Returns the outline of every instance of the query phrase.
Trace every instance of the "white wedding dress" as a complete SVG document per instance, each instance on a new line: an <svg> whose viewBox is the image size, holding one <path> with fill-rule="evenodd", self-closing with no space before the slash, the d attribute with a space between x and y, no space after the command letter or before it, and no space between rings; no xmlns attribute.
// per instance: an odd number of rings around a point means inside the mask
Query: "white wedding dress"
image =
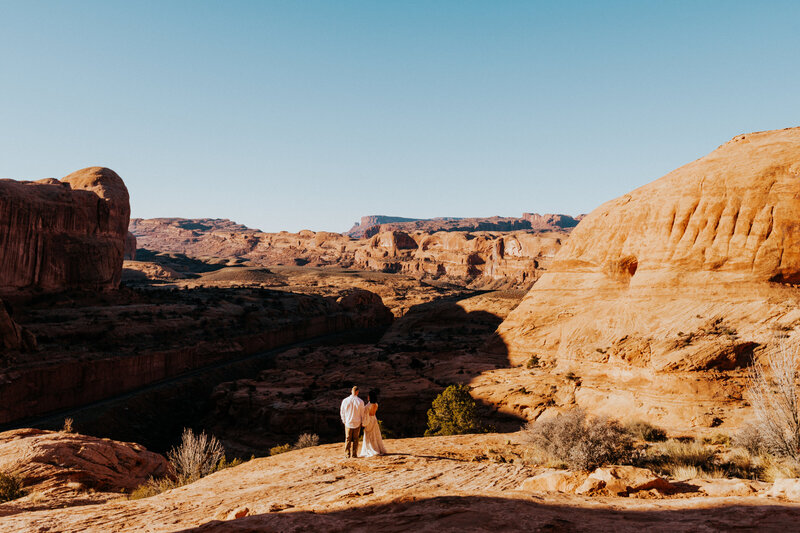
<svg viewBox="0 0 800 533"><path fill-rule="evenodd" d="M361 450L359 455L362 457L371 457L379 455L383 455L387 453L383 443L377 418L374 414L370 414L373 404L377 410L378 404L374 404L368 403L365 407L363 422L364 432Z"/></svg>

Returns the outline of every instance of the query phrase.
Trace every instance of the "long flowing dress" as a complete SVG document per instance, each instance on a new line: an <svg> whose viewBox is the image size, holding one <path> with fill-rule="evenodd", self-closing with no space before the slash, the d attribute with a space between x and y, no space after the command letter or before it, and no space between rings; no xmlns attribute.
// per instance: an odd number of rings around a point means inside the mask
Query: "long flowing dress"
<svg viewBox="0 0 800 533"><path fill-rule="evenodd" d="M387 453L383 443L378 422L376 415L378 404L374 404L368 403L365 407L365 414L363 420L364 432L362 446L359 456L364 457L372 457L378 455L383 455ZM373 404L375 408L375 414L371 414Z"/></svg>

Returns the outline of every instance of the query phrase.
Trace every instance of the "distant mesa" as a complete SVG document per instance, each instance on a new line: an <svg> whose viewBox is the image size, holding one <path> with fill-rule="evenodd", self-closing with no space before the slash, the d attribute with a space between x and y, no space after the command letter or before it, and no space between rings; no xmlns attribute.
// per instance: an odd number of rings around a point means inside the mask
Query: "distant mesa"
<svg viewBox="0 0 800 533"><path fill-rule="evenodd" d="M561 214L549 214L541 215L533 213L523 213L522 217L502 217L466 218L444 217L428 219L418 219L377 215L365 216L345 234L354 238L368 238L385 231L402 231L406 232L419 231L433 232L444 231L509 231L528 230L549 231L568 230L576 226L584 215L575 217Z"/></svg>

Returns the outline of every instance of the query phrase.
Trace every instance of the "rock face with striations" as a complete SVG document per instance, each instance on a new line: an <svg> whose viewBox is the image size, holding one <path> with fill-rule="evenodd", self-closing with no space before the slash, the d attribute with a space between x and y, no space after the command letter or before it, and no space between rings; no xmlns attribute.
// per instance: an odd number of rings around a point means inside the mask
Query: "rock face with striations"
<svg viewBox="0 0 800 533"><path fill-rule="evenodd" d="M785 338L793 339L800 316L800 258L800 128L740 135L705 157L684 166L651 183L604 204L583 219L519 307L497 329L513 364L522 364L534 355L553 367L578 377L574 401L597 410L659 419L674 426L719 425L740 414L744 367Z"/></svg>
<svg viewBox="0 0 800 533"><path fill-rule="evenodd" d="M33 182L26 181L0 180L0 293L9 294L35 289L51 292L74 288L103 290L117 287L119 283L130 211L128 192L121 178L112 170L100 167L91 167L72 173L61 180L45 179Z"/></svg>

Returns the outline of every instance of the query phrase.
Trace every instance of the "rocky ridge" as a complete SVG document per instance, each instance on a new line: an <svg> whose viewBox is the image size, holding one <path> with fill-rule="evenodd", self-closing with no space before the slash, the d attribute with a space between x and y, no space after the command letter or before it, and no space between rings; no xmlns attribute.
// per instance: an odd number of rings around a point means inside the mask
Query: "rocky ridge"
<svg viewBox="0 0 800 533"><path fill-rule="evenodd" d="M430 233L434 233L442 231L462 231L466 232L487 231L504 232L522 230L555 231L568 230L575 226L583 216L573 217L561 214L549 214L541 215L533 213L523 213L522 217L501 217L497 216L480 218L476 217L470 218L440 217L429 219L418 219L375 215L362 217L345 235L356 238L368 238L385 231L394 231L409 232L420 231Z"/></svg>
<svg viewBox="0 0 800 533"><path fill-rule="evenodd" d="M567 237L568 231L535 231L529 230L505 232L467 231L384 231L366 239L357 240L337 233L302 231L298 233L262 233L255 230L243 230L230 221L194 221L179 219L133 219L130 228L141 248L150 251L182 254L201 259L245 260L248 266L332 266L408 274L424 280L434 280L473 287L530 287Z"/></svg>

